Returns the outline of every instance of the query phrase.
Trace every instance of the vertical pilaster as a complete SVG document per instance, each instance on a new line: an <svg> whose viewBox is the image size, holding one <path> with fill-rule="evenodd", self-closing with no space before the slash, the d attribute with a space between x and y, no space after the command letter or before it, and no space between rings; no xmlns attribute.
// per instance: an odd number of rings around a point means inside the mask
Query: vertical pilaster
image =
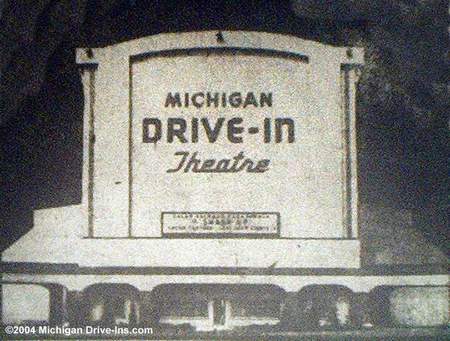
<svg viewBox="0 0 450 341"><path fill-rule="evenodd" d="M94 161L94 145L95 141L94 126L95 83L95 65L84 65L81 74L84 92L84 104L83 127L83 157L82 180L82 204L88 217L87 231L83 231L83 235L89 237L93 237L93 183Z"/></svg>
<svg viewBox="0 0 450 341"><path fill-rule="evenodd" d="M358 79L359 65L345 64L341 66L341 90L342 98L341 102L342 108L342 118L341 122L343 133L343 141L342 145L343 153L342 169L343 179L343 198L344 236L347 238L358 238L358 189L357 150L356 119L356 83Z"/></svg>
<svg viewBox="0 0 450 341"><path fill-rule="evenodd" d="M105 53L100 60L95 80L95 99L94 108L95 116L93 122L95 129L93 184L93 202L92 206L93 212L93 237L129 237L129 221L128 217L129 205L129 123L130 116L129 103L129 59L121 54Z"/></svg>

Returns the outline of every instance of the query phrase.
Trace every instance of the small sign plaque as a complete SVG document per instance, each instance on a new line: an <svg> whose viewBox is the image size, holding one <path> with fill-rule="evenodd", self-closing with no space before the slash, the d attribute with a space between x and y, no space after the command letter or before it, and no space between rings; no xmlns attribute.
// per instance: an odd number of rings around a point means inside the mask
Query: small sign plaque
<svg viewBox="0 0 450 341"><path fill-rule="evenodd" d="M215 235L213 236L223 235L227 236L232 235L257 235L261 236L268 235L273 236L279 234L279 230L280 218L279 213L271 212L163 212L161 218L162 232L164 236L172 236L179 235L189 237L193 235L203 236L204 235Z"/></svg>

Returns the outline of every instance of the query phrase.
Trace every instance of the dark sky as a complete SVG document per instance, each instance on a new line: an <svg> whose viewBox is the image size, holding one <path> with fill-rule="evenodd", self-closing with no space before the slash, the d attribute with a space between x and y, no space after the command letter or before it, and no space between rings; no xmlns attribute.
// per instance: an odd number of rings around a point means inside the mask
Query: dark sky
<svg viewBox="0 0 450 341"><path fill-rule="evenodd" d="M81 82L74 60L75 46L102 46L138 37L164 32L221 29L234 29L279 32L336 45L358 45L366 48L368 64L361 79L358 108L360 189L362 203L417 209L418 222L427 238L441 246L445 245L447 229L446 220L448 133L446 112L448 108L439 86L447 82L442 77L448 65L443 62L442 50L446 50L445 20L441 23L428 8L409 3L410 11L392 9L392 17L378 17L372 8L369 16L360 11L350 18L337 14L320 17L306 9L303 16L295 15L289 1L135 1L80 1L80 8L65 7L50 1L36 1L35 16L30 8L19 8L16 1L5 1L0 22L0 32L5 37L3 51L18 42L10 54L4 53L2 61L0 111L2 119L0 129L0 206L2 210L0 223L4 248L32 227L32 209L78 204L81 197L82 122L83 100ZM436 13L440 14L440 2L435 2ZM418 13L413 21L408 16L414 11ZM408 41L402 40L407 33Z"/></svg>

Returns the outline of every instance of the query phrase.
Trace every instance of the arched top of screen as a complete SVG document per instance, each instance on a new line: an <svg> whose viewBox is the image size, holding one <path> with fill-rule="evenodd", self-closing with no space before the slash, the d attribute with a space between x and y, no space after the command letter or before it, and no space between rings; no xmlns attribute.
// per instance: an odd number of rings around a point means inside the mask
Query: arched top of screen
<svg viewBox="0 0 450 341"><path fill-rule="evenodd" d="M260 32L236 31L203 31L197 32L169 33L154 35L132 40L101 48L81 48L77 50L77 63L82 64L97 64L117 62L128 62L154 56L172 56L220 54L229 55L256 55L264 57L285 58L295 60L312 65L349 64L364 64L364 52L362 48L348 47L338 47L313 41L306 40L290 35Z"/></svg>

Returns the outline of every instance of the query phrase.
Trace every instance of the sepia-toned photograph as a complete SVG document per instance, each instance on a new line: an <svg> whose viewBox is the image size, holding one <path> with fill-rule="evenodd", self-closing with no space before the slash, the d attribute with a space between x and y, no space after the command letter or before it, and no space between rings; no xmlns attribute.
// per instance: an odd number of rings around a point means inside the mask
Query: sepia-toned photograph
<svg viewBox="0 0 450 341"><path fill-rule="evenodd" d="M87 339L138 340L439 340L450 339L448 286L450 86L449 3L436 0L248 0L175 1L171 0L0 0L0 124L1 340Z"/></svg>

